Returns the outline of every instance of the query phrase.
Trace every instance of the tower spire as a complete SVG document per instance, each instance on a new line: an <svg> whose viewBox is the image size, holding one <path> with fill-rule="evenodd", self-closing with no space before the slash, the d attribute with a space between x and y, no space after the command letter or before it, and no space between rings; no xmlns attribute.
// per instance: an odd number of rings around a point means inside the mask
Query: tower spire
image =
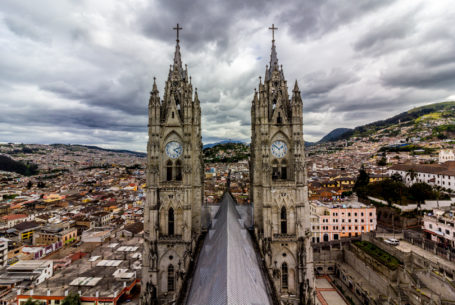
<svg viewBox="0 0 455 305"><path fill-rule="evenodd" d="M156 79L157 78L153 77L153 87L152 92L154 93L158 93L158 91L156 83Z"/></svg>
<svg viewBox="0 0 455 305"><path fill-rule="evenodd" d="M272 43L270 59L269 72L269 77L270 77L272 72L276 70L279 70L279 67L277 55L275 43L275 38L274 33L275 35L275 30L279 30L278 29L273 23L271 28L270 26L269 29L272 30Z"/></svg>
<svg viewBox="0 0 455 305"><path fill-rule="evenodd" d="M177 25L177 26L172 29L175 30L176 30L176 46L174 58L173 68L174 72L176 69L179 73L180 72L181 77L184 78L184 71L182 66L182 62L181 58L179 41L179 33L183 28L179 26L178 22Z"/></svg>

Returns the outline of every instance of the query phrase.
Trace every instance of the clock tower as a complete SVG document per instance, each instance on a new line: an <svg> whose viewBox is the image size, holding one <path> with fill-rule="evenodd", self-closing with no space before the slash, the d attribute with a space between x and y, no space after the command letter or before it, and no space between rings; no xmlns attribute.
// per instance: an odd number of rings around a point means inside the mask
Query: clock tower
<svg viewBox="0 0 455 305"><path fill-rule="evenodd" d="M179 41L179 32L182 28L177 25L177 40L173 64L170 67L168 78L165 84L164 95L161 101L154 79L148 108L149 113L146 181L146 202L144 208L144 246L141 290L141 305L170 303L178 298L186 272L195 249L196 242L201 232L201 206L203 193L202 172L201 111L196 88L193 95L193 88L186 65L182 66Z"/></svg>
<svg viewBox="0 0 455 305"><path fill-rule="evenodd" d="M310 245L311 228L310 221L303 134L302 101L298 85L296 80L291 96L288 95L288 88L282 67L278 63L274 36L274 32L277 28L273 24L271 28L273 34L270 63L266 68L264 82L260 78L258 91L255 90L251 111L251 125L252 129L251 150L251 195L254 208L254 222L255 232L267 267L278 295L282 296L282 301L293 303L313 304L314 284L314 276L312 252Z"/></svg>

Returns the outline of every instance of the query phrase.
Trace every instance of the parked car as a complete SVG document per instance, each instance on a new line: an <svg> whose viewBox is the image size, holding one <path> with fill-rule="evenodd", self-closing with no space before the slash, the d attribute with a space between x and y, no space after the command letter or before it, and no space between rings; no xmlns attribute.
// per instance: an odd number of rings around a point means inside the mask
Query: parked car
<svg viewBox="0 0 455 305"><path fill-rule="evenodd" d="M388 244L396 246L397 245L399 245L399 240L392 238L387 238L389 239L385 239L384 242Z"/></svg>

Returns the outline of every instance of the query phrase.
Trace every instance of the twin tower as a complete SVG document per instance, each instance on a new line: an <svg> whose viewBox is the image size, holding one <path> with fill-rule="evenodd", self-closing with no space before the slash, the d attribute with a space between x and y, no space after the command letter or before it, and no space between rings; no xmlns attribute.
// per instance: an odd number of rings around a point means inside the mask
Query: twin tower
<svg viewBox="0 0 455 305"><path fill-rule="evenodd" d="M184 303L184 295L191 280L191 274L205 230L202 225L203 180L204 172L202 157L201 122L201 109L196 88L195 92L186 66L182 65L179 41L179 32L182 28L177 25L177 41L174 57L165 86L163 100L159 95L155 81L149 102L147 173L146 203L144 209L144 245L141 296L141 305ZM265 277L277 298L285 296L287 302L298 304L313 304L314 294L314 276L312 252L310 245L311 234L304 148L301 95L296 81L290 97L282 68L279 64L273 34L270 63L266 68L264 80L260 79L258 91L255 89L251 110L251 145L250 174L251 178L250 195L253 206L254 224L254 233L257 240ZM271 26L272 34L278 28ZM239 266L246 269L250 266Z"/></svg>

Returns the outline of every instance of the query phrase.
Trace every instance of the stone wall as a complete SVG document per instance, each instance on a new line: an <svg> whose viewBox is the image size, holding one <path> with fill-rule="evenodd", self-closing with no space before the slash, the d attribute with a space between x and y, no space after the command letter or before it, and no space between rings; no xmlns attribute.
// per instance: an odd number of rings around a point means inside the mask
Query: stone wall
<svg viewBox="0 0 455 305"><path fill-rule="evenodd" d="M342 261L343 255L341 247L337 248L319 249L314 249L313 255L314 267L317 274L327 274L331 275L335 274L335 267L336 263Z"/></svg>
<svg viewBox="0 0 455 305"><path fill-rule="evenodd" d="M363 276L372 286L376 287L380 291L387 291L390 281L395 281L397 276L396 271L390 273L390 278L383 275L388 273L384 270L379 273L377 271L388 267L382 266L378 266L379 262L372 261L372 258L368 256L363 251L359 249L352 245L349 249L344 249L344 261L354 270Z"/></svg>

